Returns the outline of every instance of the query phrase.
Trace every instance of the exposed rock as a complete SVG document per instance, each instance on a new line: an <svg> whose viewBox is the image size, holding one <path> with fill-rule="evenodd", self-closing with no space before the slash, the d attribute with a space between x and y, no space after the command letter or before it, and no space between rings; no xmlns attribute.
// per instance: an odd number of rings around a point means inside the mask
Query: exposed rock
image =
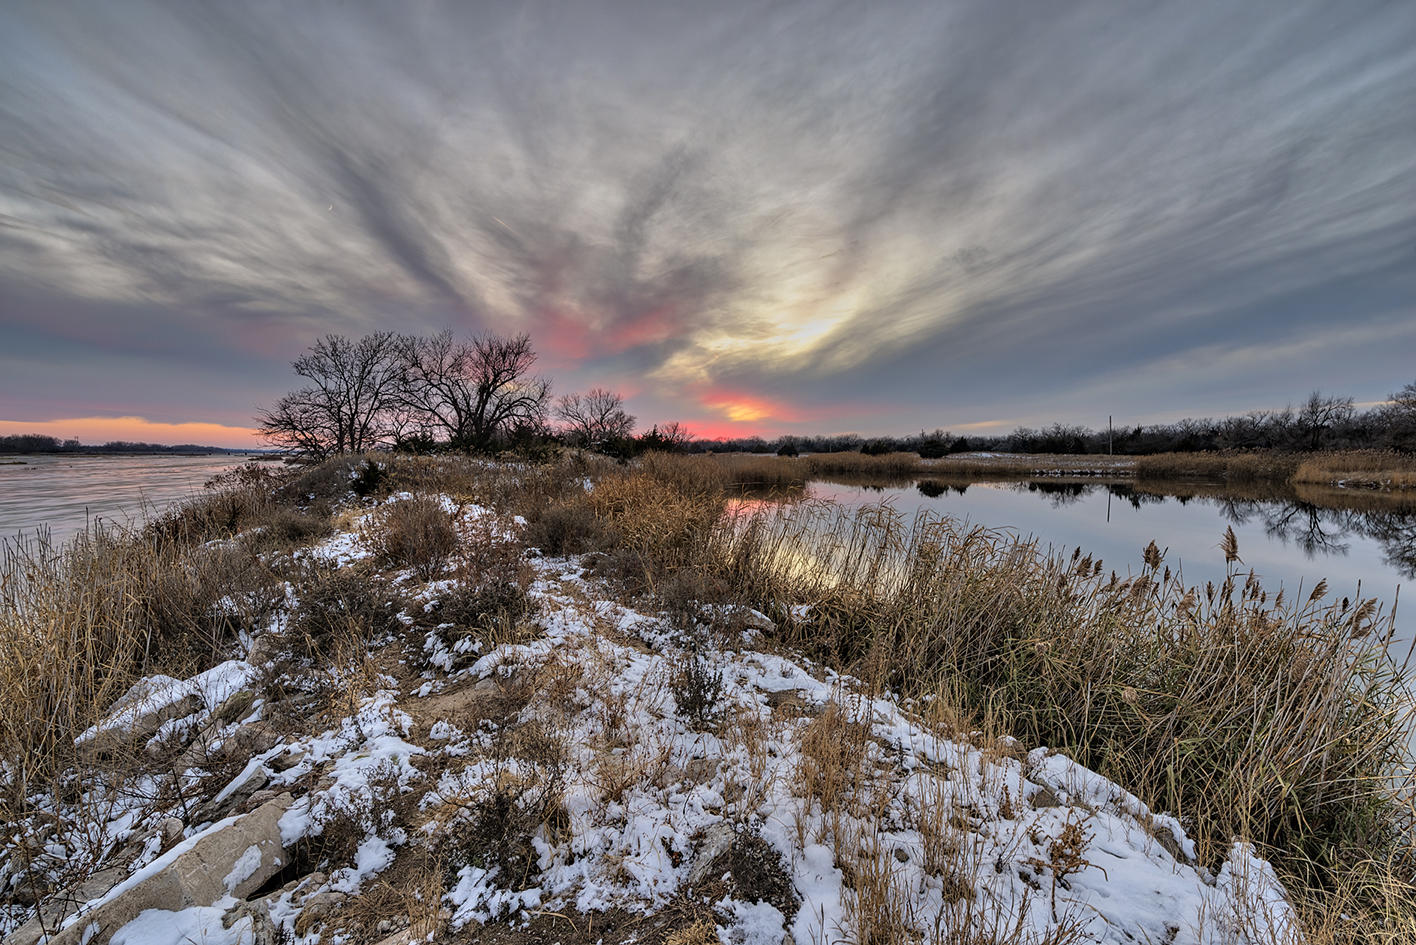
<svg viewBox="0 0 1416 945"><path fill-rule="evenodd" d="M162 850L166 851L181 841L184 837L185 826L181 818L169 817L163 820L158 828L161 836Z"/></svg>
<svg viewBox="0 0 1416 945"><path fill-rule="evenodd" d="M696 885L708 878L716 860L731 847L736 837L736 832L731 824L719 823L708 829L697 853L697 857L686 879L689 885Z"/></svg>
<svg viewBox="0 0 1416 945"><path fill-rule="evenodd" d="M243 920L249 920L251 937L248 945L280 945L283 939L281 930L276 927L270 916L268 904L264 900L240 901L225 913L222 920L223 928L230 929ZM245 944L248 940L243 936L241 940Z"/></svg>
<svg viewBox="0 0 1416 945"><path fill-rule="evenodd" d="M253 722L238 729L223 741L220 747L221 754L228 760L235 757L261 754L273 747L279 742L280 736L263 723Z"/></svg>
<svg viewBox="0 0 1416 945"><path fill-rule="evenodd" d="M1061 807L1062 803L1055 792L1050 788L1044 785L1039 787L1032 795L1030 802L1031 806L1035 809L1054 808Z"/></svg>
<svg viewBox="0 0 1416 945"><path fill-rule="evenodd" d="M105 719L78 737L76 744L82 749L95 754L108 754L121 751L154 735L165 721L190 715L202 707L201 698L187 684L167 676L157 675L139 681L113 705Z"/></svg>
<svg viewBox="0 0 1416 945"><path fill-rule="evenodd" d="M279 658L286 642L280 634L266 632L254 638L246 658L247 662L255 666L260 666L271 662Z"/></svg>
<svg viewBox="0 0 1416 945"><path fill-rule="evenodd" d="M221 724L230 724L240 720L248 715L256 698L256 692L247 689L236 692L225 700L212 714L212 719Z"/></svg>
<svg viewBox="0 0 1416 945"><path fill-rule="evenodd" d="M50 897L40 908L39 913L3 940L3 945L36 945L44 936L47 930L52 930L86 903L105 894L127 875L127 869L115 866L98 871L85 880Z"/></svg>
<svg viewBox="0 0 1416 945"><path fill-rule="evenodd" d="M195 824L218 820L227 815L263 788L269 782L269 772L262 766L258 764L248 770L240 780L229 785L211 801L197 808L192 817Z"/></svg>
<svg viewBox="0 0 1416 945"><path fill-rule="evenodd" d="M213 829L178 846L136 876L112 888L94 907L48 941L50 945L106 945L115 932L148 908L174 912L195 906L209 906L227 895L245 899L284 866L287 858L281 846L279 819L294 801L288 792L219 829Z"/></svg>

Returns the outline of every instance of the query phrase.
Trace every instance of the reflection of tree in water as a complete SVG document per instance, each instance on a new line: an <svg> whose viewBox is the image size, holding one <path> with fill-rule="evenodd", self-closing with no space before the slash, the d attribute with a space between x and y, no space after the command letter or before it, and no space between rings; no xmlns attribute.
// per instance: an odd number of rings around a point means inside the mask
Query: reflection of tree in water
<svg viewBox="0 0 1416 945"><path fill-rule="evenodd" d="M1077 503L1096 490L1098 486L1086 483L1065 482L1028 481L1026 485L1027 491L1047 496L1053 508L1069 506Z"/></svg>
<svg viewBox="0 0 1416 945"><path fill-rule="evenodd" d="M1385 562L1404 577L1416 579L1416 510L1406 509L1361 510L1326 507L1297 499L1272 500L1268 501L1224 496L1214 500L1224 517L1235 524L1244 525L1256 520L1262 524L1267 536L1285 543L1292 542L1310 558L1318 556L1346 556L1351 546L1346 539L1353 535L1373 539L1381 547Z"/></svg>
<svg viewBox="0 0 1416 945"><path fill-rule="evenodd" d="M1188 503L1189 497L1181 497L1158 495L1153 493L1137 491L1132 485L1124 483L1112 483L1106 487L1113 497L1124 499L1135 509L1139 509L1144 505L1163 504L1169 501L1178 501L1183 505Z"/></svg>
<svg viewBox="0 0 1416 945"><path fill-rule="evenodd" d="M1345 556L1350 550L1350 543L1342 541L1352 532L1360 530L1347 520L1352 513L1343 510L1325 509L1307 502L1291 502L1262 505L1257 511L1267 535L1286 544L1292 540L1310 559L1318 555Z"/></svg>
<svg viewBox="0 0 1416 945"><path fill-rule="evenodd" d="M1409 511L1383 511L1364 514L1364 533L1375 540L1382 546L1385 562L1408 579L1416 579L1416 513Z"/></svg>

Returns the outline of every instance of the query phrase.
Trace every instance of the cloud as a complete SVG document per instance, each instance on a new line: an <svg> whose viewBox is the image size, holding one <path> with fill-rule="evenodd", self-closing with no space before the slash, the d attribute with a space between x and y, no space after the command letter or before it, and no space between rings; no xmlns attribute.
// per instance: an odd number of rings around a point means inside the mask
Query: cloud
<svg viewBox="0 0 1416 945"><path fill-rule="evenodd" d="M234 356L255 378L235 410L279 395L285 363L323 332L528 330L562 390L596 383L637 387L636 409L647 422L713 413L694 391L734 390L742 425L830 416L875 427L1016 415L1021 398L1075 411L1099 410L1097 374L1183 361L1220 345L1251 353L1209 376L1218 400L1297 396L1326 365L1315 355L1251 384L1264 342L1318 337L1326 326L1304 296L1340 297L1341 318L1370 327L1415 308L1416 198L1416 13L1401 4L1221 3L1134 7L1101 4L955 2L864 5L748 2L679 7L633 2L574 4L273 7L240 3L128 4L121 10L31 2L0 12L0 291L0 331L25 335L34 358L78 348L171 367L170 403L191 395L183 364ZM165 396L135 381L134 406L148 413Z"/></svg>

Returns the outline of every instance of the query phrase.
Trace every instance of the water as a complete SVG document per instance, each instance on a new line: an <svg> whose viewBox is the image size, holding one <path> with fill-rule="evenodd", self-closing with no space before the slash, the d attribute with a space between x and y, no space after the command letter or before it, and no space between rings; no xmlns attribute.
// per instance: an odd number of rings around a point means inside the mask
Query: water
<svg viewBox="0 0 1416 945"><path fill-rule="evenodd" d="M1037 539L1041 550L1067 554L1078 547L1121 575L1140 573L1143 548L1152 541L1166 552L1165 562L1191 585L1223 582L1227 566L1219 543L1228 526L1235 530L1244 574L1252 568L1271 595L1282 588L1290 600L1301 591L1305 597L1322 578L1328 580L1328 599L1376 597L1390 613L1401 586L1416 577L1416 500L1324 489L1229 492L1217 487L1171 488L1147 486L1144 492L1129 484L1085 482L977 482L959 485L923 482L929 495L918 484L852 485L815 481L807 486L808 495L854 505L885 501L908 518L920 509ZM1416 634L1416 621L1397 613L1397 636L1408 644Z"/></svg>
<svg viewBox="0 0 1416 945"><path fill-rule="evenodd" d="M0 457L0 538L13 539L18 533L33 536L38 528L47 528L56 544L83 530L89 520L98 519L125 525L137 524L172 503L202 493L204 483L221 472L247 460L243 454L217 454L194 456L164 455L90 455L46 454Z"/></svg>

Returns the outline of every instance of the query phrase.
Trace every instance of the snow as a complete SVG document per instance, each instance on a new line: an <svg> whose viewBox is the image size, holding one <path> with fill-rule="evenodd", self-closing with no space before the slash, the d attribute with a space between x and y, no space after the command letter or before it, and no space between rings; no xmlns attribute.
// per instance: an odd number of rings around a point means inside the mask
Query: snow
<svg viewBox="0 0 1416 945"><path fill-rule="evenodd" d="M539 637L500 645L465 637L460 653L445 646L438 631L409 630L433 668L402 686L386 676L347 715L258 754L215 795L218 804L259 771L298 798L279 820L284 845L318 834L341 812L365 811L353 860L268 900L273 919L292 933L301 898L323 892L359 895L420 833L450 828L499 784L535 785L545 773L531 760L497 753L495 735L453 715L431 718L417 704L458 688L491 693L515 679L561 678L569 681L555 701L540 690L514 722L538 725L563 747L564 830L541 827L532 839L539 872L521 889L485 861L457 865L444 902L454 929L537 912L656 911L684 889L691 871L742 836L756 836L777 854L800 907L790 919L773 903L745 901L743 889L713 904L725 945L779 945L785 934L801 944L853 937L858 892L846 873L879 875L917 937L928 938L935 917L974 917L1041 937L1063 919L1079 923L1079 941L1122 944L1143 941L1196 945L1297 941L1297 922L1271 866L1246 845L1236 842L1217 877L1195 864L1196 848L1178 820L1059 753L938 731L893 698L791 654L759 648L760 634L716 642L706 656L723 681L713 724L696 731L675 704L672 679L686 656L663 615L609 599L570 558L533 558ZM872 794L831 813L805 791L805 733L828 709L864 734L854 758ZM198 694L205 709L189 725L253 680L251 664L233 659L186 681L150 676L83 738ZM255 934L249 918L222 929L224 904L176 912L146 911L113 937L115 943L249 943ZM365 523L375 506L305 554L333 567L371 558ZM231 816L197 830L158 857L152 843L143 848L150 862L80 912L89 911L165 868L202 838L235 822ZM411 838L385 814L394 795L425 790L420 807L430 822ZM513 529L489 510L444 499L444 508L505 538ZM258 868L261 852L253 845L222 880L230 893ZM426 612L452 582L416 586L411 573L399 573ZM1068 837L1084 839L1077 862L1060 863L1057 852ZM935 830L947 830L951 851L939 865ZM276 773L268 762L286 751L295 763ZM433 784L413 760L421 757L440 772ZM141 812L128 810L123 828L132 830ZM773 709L786 696L794 710Z"/></svg>
<svg viewBox="0 0 1416 945"><path fill-rule="evenodd" d="M114 945L253 945L254 937L251 919L244 918L234 923L230 929L223 928L222 921L225 909L221 907L196 907L174 912L157 909L146 910L116 932L110 941Z"/></svg>

